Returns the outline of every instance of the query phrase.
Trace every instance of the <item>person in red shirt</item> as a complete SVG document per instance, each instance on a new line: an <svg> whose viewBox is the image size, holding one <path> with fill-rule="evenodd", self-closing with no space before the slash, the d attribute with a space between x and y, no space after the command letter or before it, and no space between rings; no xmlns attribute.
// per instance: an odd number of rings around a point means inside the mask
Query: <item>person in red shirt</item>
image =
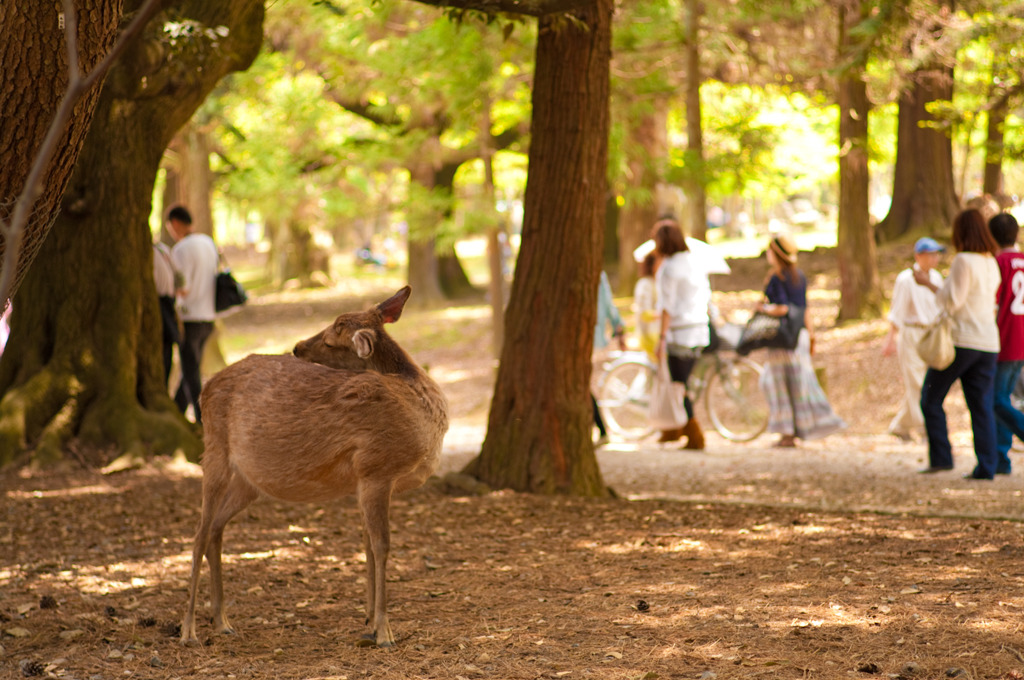
<svg viewBox="0 0 1024 680"><path fill-rule="evenodd" d="M1001 283L997 293L997 321L1000 337L1000 351L997 358L997 367L994 384L994 407L996 418L996 427L998 460L996 474L1011 474L1011 464L1008 454L1014 434L1024 440L1024 414L1012 405L1010 398L1024 362L1024 254L1015 247L1020 225L1010 213L1000 213L990 219L989 228L1000 248L997 258L1001 276Z"/></svg>

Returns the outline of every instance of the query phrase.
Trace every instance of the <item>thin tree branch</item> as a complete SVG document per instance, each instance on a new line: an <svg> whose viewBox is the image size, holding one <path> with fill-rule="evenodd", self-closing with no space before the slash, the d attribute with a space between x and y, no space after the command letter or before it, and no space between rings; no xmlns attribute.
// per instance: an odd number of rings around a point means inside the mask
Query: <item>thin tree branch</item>
<svg viewBox="0 0 1024 680"><path fill-rule="evenodd" d="M65 35L68 54L69 83L41 146L36 155L23 188L15 203L10 223L0 219L0 233L4 238L5 244L0 281L0 307L6 308L17 269L25 229L31 210L43 190L42 177L43 173L50 163L78 100L95 85L161 7L162 0L147 0L132 21L118 37L111 50L92 71L83 78L80 69L78 58L77 21L72 0L61 0L65 19Z"/></svg>

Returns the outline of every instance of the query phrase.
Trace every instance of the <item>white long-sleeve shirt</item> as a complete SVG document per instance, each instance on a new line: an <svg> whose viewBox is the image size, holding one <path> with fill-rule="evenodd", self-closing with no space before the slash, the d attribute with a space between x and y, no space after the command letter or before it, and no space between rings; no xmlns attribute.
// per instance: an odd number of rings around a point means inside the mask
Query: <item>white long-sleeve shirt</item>
<svg viewBox="0 0 1024 680"><path fill-rule="evenodd" d="M954 320L952 335L955 346L987 352L999 352L1000 340L996 317L996 294L1000 284L1000 272L995 258L987 253L962 252L954 256L949 273L943 285L937 292L937 301L940 307L948 312Z"/></svg>
<svg viewBox="0 0 1024 680"><path fill-rule="evenodd" d="M711 288L706 270L689 250L674 254L663 262L656 273L657 307L659 312L668 312L670 320L666 343L694 348L706 347L710 340L708 307L711 300Z"/></svg>
<svg viewBox="0 0 1024 680"><path fill-rule="evenodd" d="M888 317L891 323L901 330L908 326L924 326L933 321L939 312L939 308L936 295L926 287L915 282L913 269L908 268L898 274L895 281L890 311ZM942 275L934 269L929 269L930 282L940 289L944 281Z"/></svg>

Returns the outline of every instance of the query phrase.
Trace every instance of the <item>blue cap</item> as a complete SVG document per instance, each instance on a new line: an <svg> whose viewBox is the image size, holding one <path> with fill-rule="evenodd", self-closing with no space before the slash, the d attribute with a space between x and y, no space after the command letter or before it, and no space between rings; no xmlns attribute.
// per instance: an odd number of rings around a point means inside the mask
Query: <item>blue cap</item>
<svg viewBox="0 0 1024 680"><path fill-rule="evenodd" d="M946 248L930 237L922 237L915 243L914 250L915 254L930 253L944 252Z"/></svg>

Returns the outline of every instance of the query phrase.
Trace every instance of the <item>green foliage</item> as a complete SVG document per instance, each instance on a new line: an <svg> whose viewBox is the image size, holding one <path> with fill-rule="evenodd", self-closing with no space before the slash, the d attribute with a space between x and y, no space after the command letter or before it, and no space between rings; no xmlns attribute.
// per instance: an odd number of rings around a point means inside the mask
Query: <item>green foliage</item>
<svg viewBox="0 0 1024 680"><path fill-rule="evenodd" d="M532 30L507 31L510 20L488 21L475 14L463 14L454 22L440 10L412 3L384 3L362 0L345 4L283 0L268 7L267 46L250 72L236 78L218 101L221 187L224 193L267 216L293 220L298 214L307 225L329 224L336 235L359 229L359 241L392 222L408 221L413 238L440 236L442 241L455 237L459 222L442 217L451 211L451 197L409 183L407 169L424 160L439 168L453 152L477 146L485 104L489 106L493 134L522 125L529 115L529 70L523 66L531 48ZM367 212L374 213L368 228Z"/></svg>
<svg viewBox="0 0 1024 680"><path fill-rule="evenodd" d="M710 82L702 90L702 95L715 102L715 107L706 107L707 117L704 133L705 158L704 165L709 199L720 200L730 195L753 196L768 204L796 194L820 194L822 185L830 182L835 172L837 157L834 143L835 111L820 101L774 88L733 87ZM683 183L693 171L693 163L680 149L673 149L667 179L674 183Z"/></svg>

